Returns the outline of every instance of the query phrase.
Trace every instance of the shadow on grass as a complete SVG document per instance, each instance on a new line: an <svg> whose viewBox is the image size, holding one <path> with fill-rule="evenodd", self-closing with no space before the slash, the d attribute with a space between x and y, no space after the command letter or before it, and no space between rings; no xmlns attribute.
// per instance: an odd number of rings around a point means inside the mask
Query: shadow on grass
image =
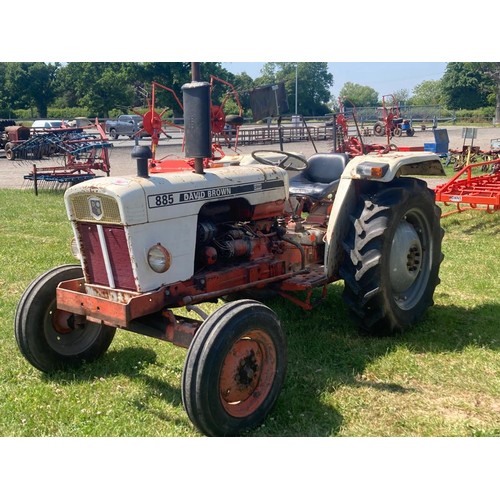
<svg viewBox="0 0 500 500"><path fill-rule="evenodd" d="M152 377L144 373L145 368L149 365L154 365L157 361L157 354L153 349L141 347L126 347L106 352L103 357L93 363L85 364L81 367L76 369L65 371L61 371L51 374L41 374L45 380L63 384L68 383L80 383L85 384L91 382L97 378L110 378L114 376L125 376L131 379L139 380L155 394L162 394L162 398L177 406L181 406L181 396L177 388L158 378Z"/></svg>
<svg viewBox="0 0 500 500"><path fill-rule="evenodd" d="M288 355L287 376L276 406L261 427L249 434L253 436L288 436L323 437L339 435L343 424L342 409L335 407L335 392L345 387L358 387L399 394L414 392L413 388L389 381L374 381L364 377L364 372L370 363L402 347L418 353L434 353L459 352L471 346L498 350L500 343L497 327L500 316L500 303L490 303L469 309L452 306L435 306L430 308L423 321L405 333L392 337L371 337L359 334L342 301L339 287L332 287L325 302L313 311L306 312L279 298L266 301L268 306L275 310L280 318L288 339ZM181 391L158 377L142 373L137 367L157 363L156 352L148 348L126 347L108 353L99 361L80 370L48 376L50 380L63 383L68 381L85 383L101 376L124 375L131 378L138 378L146 386L145 400L161 397L167 404L177 407L182 405Z"/></svg>
<svg viewBox="0 0 500 500"><path fill-rule="evenodd" d="M460 214L453 214L444 221L448 228L458 230L462 233L468 235L473 235L479 233L486 237L499 235L500 231L500 228L498 224L497 218L491 217L486 218L484 217L479 218L472 223L471 221L464 222L461 218ZM464 214L470 215L474 213L474 210L464 210ZM450 208L456 209L456 207L450 204ZM465 209L468 207L467 206L461 207ZM483 213L485 212L479 211L479 212Z"/></svg>
<svg viewBox="0 0 500 500"><path fill-rule="evenodd" d="M332 290L325 304L310 312L305 312L278 300L268 304L277 312L283 323L288 339L288 373L275 416L276 425L266 427L266 431L256 430L257 435L296 436L334 436L338 434L343 422L342 410L335 408L335 392L346 386L374 389L378 391L403 394L415 392L414 388L391 382L367 380L363 375L370 363L403 347L414 353L456 353L471 347L499 350L500 336L497 325L500 317L500 303L489 303L470 309L452 306L435 306L430 309L423 320L405 333L389 337L372 337L359 334L354 323L349 317L338 290ZM325 398L329 399L329 405L324 403ZM299 422L307 420L307 426Z"/></svg>

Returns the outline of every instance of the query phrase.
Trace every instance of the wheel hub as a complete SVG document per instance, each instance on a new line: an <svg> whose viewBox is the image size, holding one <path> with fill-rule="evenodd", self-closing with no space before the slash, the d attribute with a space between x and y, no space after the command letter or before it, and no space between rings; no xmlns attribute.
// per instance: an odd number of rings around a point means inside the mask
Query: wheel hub
<svg viewBox="0 0 500 500"><path fill-rule="evenodd" d="M232 405L244 401L252 395L258 384L260 379L260 367L262 359L262 355L257 342L250 339L242 339L234 345L225 361L221 375L221 394L225 402Z"/></svg>
<svg viewBox="0 0 500 500"><path fill-rule="evenodd" d="M248 387L252 382L256 374L258 367L256 360L255 351L251 350L250 354L246 357L241 360L239 364L239 368L236 374L235 379L239 386L243 387Z"/></svg>
<svg viewBox="0 0 500 500"><path fill-rule="evenodd" d="M52 319L52 325L55 331L59 334L68 334L72 332L74 328L74 318L73 314L59 309L56 309L50 312Z"/></svg>
<svg viewBox="0 0 500 500"><path fill-rule="evenodd" d="M392 288L395 293L401 293L408 289L414 282L420 271L422 264L422 245L419 237L416 231L412 225L406 221L402 221L399 225L396 231L393 239L390 258L391 280Z"/></svg>

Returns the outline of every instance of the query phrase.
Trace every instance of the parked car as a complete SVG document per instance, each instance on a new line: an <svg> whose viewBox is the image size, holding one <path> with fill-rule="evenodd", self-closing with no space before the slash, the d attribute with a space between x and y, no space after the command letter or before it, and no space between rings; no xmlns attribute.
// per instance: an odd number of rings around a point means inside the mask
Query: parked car
<svg viewBox="0 0 500 500"><path fill-rule="evenodd" d="M62 120L42 119L38 119L33 122L31 126L32 129L39 130L49 128L61 128L67 126L67 124Z"/></svg>
<svg viewBox="0 0 500 500"><path fill-rule="evenodd" d="M125 114L118 116L116 120L107 120L105 123L105 130L112 140L118 139L120 135L128 136L131 140L142 128L142 116L131 114ZM145 137L150 135L146 131L142 130L139 135L139 137Z"/></svg>
<svg viewBox="0 0 500 500"><path fill-rule="evenodd" d="M74 119L67 122L68 126L73 127L89 127L93 125L93 123L86 117L75 117Z"/></svg>

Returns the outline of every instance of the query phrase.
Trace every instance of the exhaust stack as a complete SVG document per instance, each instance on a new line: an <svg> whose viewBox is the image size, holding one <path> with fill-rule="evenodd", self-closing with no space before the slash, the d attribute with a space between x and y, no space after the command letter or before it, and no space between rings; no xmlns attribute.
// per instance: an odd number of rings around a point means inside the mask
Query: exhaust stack
<svg viewBox="0 0 500 500"><path fill-rule="evenodd" d="M137 168L137 176L144 178L149 178L149 172L148 161L152 156L152 152L150 146L142 146L136 145L133 149L131 155L132 158L136 158Z"/></svg>
<svg viewBox="0 0 500 500"><path fill-rule="evenodd" d="M196 173L203 174L203 158L211 158L212 154L211 143L210 97L210 83L199 81L200 77L199 68L199 63L192 63L192 82L182 86L183 96L184 118L184 126L186 153L186 157L195 159L195 169Z"/></svg>

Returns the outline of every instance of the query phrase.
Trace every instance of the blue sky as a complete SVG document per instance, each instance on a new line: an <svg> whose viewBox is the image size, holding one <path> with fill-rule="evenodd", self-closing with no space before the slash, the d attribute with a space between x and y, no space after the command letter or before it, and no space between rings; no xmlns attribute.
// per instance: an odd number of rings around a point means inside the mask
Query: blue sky
<svg viewBox="0 0 500 500"><path fill-rule="evenodd" d="M443 76L447 62L328 62L328 71L333 74L334 84L331 90L334 96L338 97L340 90L346 82L350 82L371 87L379 93L379 97L406 88L411 94L415 86L426 80L438 80ZM260 76L260 70L265 63L261 62L224 62L223 67L235 74L245 72L253 78Z"/></svg>

